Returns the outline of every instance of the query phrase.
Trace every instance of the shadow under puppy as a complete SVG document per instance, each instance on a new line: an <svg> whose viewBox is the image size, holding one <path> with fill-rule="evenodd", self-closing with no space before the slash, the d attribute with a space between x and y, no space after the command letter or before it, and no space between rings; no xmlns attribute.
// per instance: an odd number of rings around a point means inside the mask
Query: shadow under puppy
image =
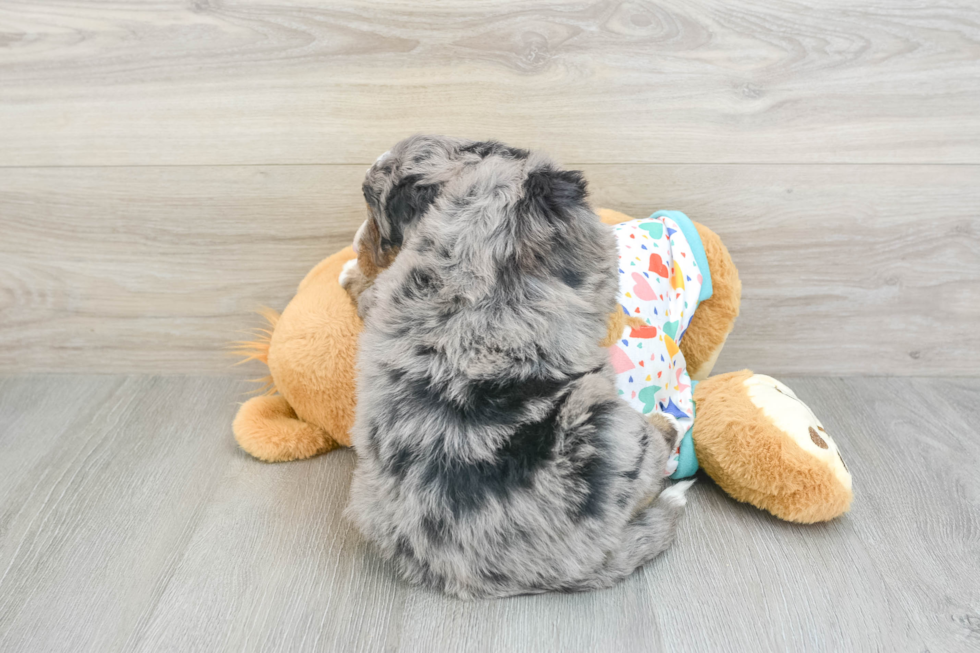
<svg viewBox="0 0 980 653"><path fill-rule="evenodd" d="M360 340L357 414L352 436L358 456L347 514L407 579L464 598L608 587L669 547L684 506L684 483L664 492L664 467L679 435L663 415L644 417L617 396L608 351L600 346L617 297L617 253L613 235L586 204L586 183L578 172L562 170L544 155L499 144L417 135L399 143L368 170L363 188L370 216L357 235L358 264L346 270L341 281L355 299L366 326Z"/></svg>

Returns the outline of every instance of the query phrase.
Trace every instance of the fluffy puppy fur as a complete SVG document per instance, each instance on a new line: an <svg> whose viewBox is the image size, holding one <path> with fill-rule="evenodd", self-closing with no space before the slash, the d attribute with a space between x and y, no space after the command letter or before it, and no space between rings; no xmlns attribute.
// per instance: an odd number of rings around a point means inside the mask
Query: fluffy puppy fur
<svg viewBox="0 0 980 653"><path fill-rule="evenodd" d="M357 298L366 325L360 341L357 415L352 434L358 457L347 515L408 580L466 598L608 587L669 547L684 504L683 486L663 492L665 462L678 436L664 418L646 419L618 398L607 351L600 347L617 294L616 251L613 235L586 204L586 183L579 172L562 170L543 155L499 144L417 135L399 143L369 169L363 187L370 217L359 233L359 271L349 270L344 282Z"/></svg>

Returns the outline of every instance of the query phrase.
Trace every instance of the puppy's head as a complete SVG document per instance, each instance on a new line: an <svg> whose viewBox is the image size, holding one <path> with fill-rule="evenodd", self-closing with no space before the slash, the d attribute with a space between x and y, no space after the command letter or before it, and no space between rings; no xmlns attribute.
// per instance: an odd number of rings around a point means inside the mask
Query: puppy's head
<svg viewBox="0 0 980 653"><path fill-rule="evenodd" d="M390 264L416 225L436 200L444 183L451 178L458 165L459 149L469 141L440 136L416 135L401 141L377 160L367 172L362 187L368 210L368 218L355 237L355 248L358 253L358 265L366 276L372 277Z"/></svg>

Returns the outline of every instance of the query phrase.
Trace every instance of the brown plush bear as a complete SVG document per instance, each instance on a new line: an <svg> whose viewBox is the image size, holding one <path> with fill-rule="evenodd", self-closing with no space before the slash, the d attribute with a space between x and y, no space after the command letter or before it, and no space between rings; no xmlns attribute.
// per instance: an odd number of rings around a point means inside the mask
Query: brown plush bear
<svg viewBox="0 0 980 653"><path fill-rule="evenodd" d="M679 346L684 355L691 378L699 382L694 391L696 410L693 440L697 462L730 496L768 510L782 519L807 523L831 519L847 510L851 501L851 479L834 442L813 414L786 386L768 377L744 371L708 378L739 312L741 287L736 267L718 235L695 222L709 266L714 293L699 304ZM343 265L356 256L350 246L320 262L301 282L294 298L280 315L271 310L264 312L270 326L257 341L238 343L237 351L250 360L260 360L268 365L267 392L242 404L232 428L241 447L256 458L270 462L303 459L351 444L350 433L356 407L355 372L357 341L362 325L351 300L338 281ZM607 346L630 326L630 318L619 312L611 316ZM633 219L615 211L599 209L599 216L609 225Z"/></svg>

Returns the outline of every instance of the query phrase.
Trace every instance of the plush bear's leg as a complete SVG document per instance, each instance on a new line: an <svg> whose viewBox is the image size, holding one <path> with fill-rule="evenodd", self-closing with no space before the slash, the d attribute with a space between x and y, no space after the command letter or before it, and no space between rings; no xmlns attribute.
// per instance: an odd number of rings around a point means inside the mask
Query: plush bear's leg
<svg viewBox="0 0 980 653"><path fill-rule="evenodd" d="M281 395L253 397L241 406L233 423L233 430L237 441L244 450L253 456L267 462L280 462L307 458L324 453L340 446L325 430L299 419L293 409Z"/></svg>
<svg viewBox="0 0 980 653"><path fill-rule="evenodd" d="M737 270L726 247L716 234L699 223L695 223L709 263L713 292L711 297L700 303L679 346L684 354L690 377L695 380L702 381L708 378L739 313L741 293L741 285Z"/></svg>

